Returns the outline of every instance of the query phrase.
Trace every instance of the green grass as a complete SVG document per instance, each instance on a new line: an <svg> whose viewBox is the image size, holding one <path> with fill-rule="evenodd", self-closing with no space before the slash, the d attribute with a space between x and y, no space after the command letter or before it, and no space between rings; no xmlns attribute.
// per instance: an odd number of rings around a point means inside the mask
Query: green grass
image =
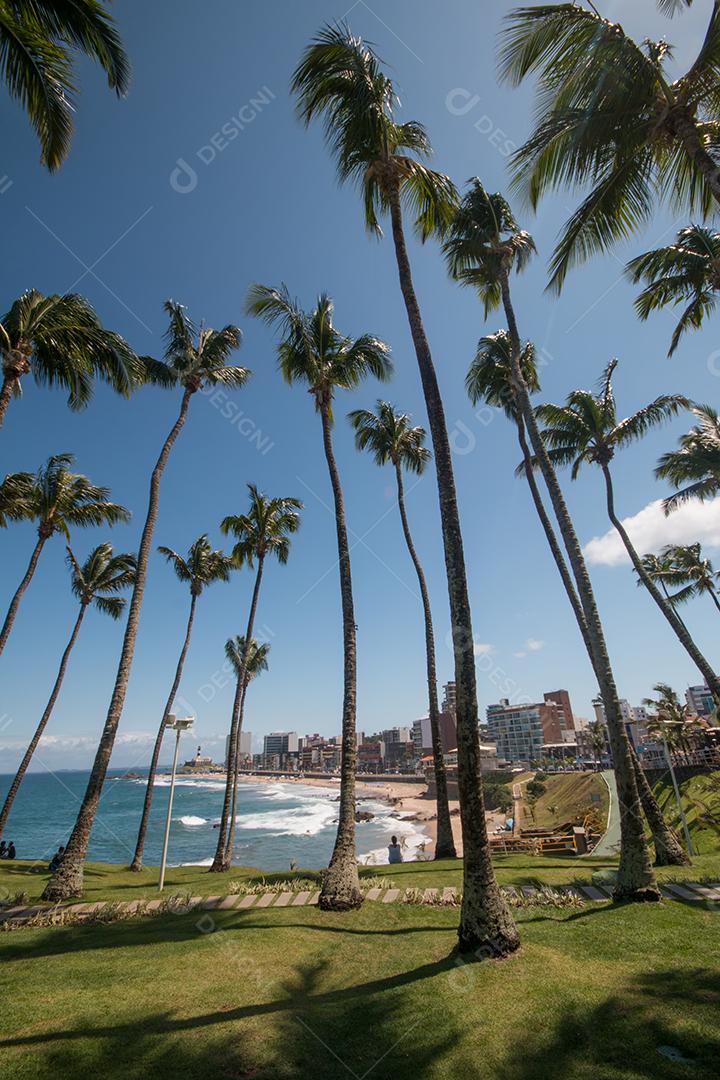
<svg viewBox="0 0 720 1080"><path fill-rule="evenodd" d="M616 868L617 860L610 858L535 857L523 854L494 857L494 863L500 884L519 885L534 881L548 885L568 884L577 881L590 882L594 871ZM307 870L267 872L245 867L235 867L223 874L209 873L206 867L172 867L166 874L165 897L181 891L203 896L228 894L231 881L254 883L286 880L296 877L320 879L317 872ZM157 897L157 868L149 867L137 875L121 865L92 863L86 866L84 901L130 900ZM363 877L389 877L400 887L460 887L462 879L462 860L441 860L388 866L374 866L360 870ZM34 862L0 863L0 896L11 896L20 891L26 892L31 901L39 899L49 875L46 870L38 871ZM696 880L705 877L720 878L720 850L696 857L690 867L671 867L658 870L659 878Z"/></svg>
<svg viewBox="0 0 720 1080"><path fill-rule="evenodd" d="M538 798L535 807L535 821L531 817L526 800L526 794L523 788L523 827L551 827L582 819L589 809L596 810L604 823L607 819L609 796L607 786L600 775L587 772L583 773L549 774L543 782L546 787L545 793ZM558 807L555 813L549 811L552 806ZM592 795L598 796L598 801L593 801Z"/></svg>
<svg viewBox="0 0 720 1080"><path fill-rule="evenodd" d="M720 915L703 905L591 905L573 912L551 910L521 915L522 950L507 960L465 964L454 953L457 910L366 903L360 911L339 915L306 908L164 916L106 925L18 931L0 935L0 1052L3 1080L46 1080L87 1075L120 1080L189 1080L211 1077L263 1080L331 1080L351 1074L376 1080L445 1080L451 1076L514 1080L561 1077L565 1080L675 1080L716 1077L720 1053L720 975L715 961L720 952ZM429 872L421 863L391 869L418 881ZM658 1053L661 1046L673 1048L692 1062L679 1065ZM453 875L441 864L435 874Z"/></svg>
<svg viewBox="0 0 720 1080"><path fill-rule="evenodd" d="M720 770L709 774L697 775L680 782L681 799L696 850L704 855L720 849ZM681 824L671 780L668 776L655 786L655 792L664 814L680 834Z"/></svg>

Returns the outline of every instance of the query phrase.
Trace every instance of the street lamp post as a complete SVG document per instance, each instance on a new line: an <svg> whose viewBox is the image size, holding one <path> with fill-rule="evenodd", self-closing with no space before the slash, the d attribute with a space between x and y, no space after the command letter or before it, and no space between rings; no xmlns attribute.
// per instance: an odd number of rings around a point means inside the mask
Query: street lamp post
<svg viewBox="0 0 720 1080"><path fill-rule="evenodd" d="M171 779L161 861L159 881L159 891L163 891L171 820L171 819L180 736L182 732L189 730L193 723L193 717L178 718L170 713L166 726L173 729L176 735L171 774Z"/></svg>

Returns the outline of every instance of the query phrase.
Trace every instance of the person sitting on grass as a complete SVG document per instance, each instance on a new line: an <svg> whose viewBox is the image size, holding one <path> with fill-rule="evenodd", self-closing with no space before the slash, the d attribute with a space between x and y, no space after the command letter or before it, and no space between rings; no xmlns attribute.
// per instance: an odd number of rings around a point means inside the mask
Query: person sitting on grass
<svg viewBox="0 0 720 1080"><path fill-rule="evenodd" d="M396 836L394 834L391 838L391 842L388 847L389 859L389 864L399 863L403 862L402 850Z"/></svg>
<svg viewBox="0 0 720 1080"><path fill-rule="evenodd" d="M3 857L10 860L14 860L16 857L16 849L13 841L10 841L4 854Z"/></svg>
<svg viewBox="0 0 720 1080"><path fill-rule="evenodd" d="M53 856L49 864L48 869L51 873L55 872L59 866L63 858L65 849L63 845L60 845L57 852Z"/></svg>

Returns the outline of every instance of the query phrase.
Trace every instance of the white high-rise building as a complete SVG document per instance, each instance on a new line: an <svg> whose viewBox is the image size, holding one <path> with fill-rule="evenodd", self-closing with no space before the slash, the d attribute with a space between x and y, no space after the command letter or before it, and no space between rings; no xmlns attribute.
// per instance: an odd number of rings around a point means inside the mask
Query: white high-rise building
<svg viewBox="0 0 720 1080"><path fill-rule="evenodd" d="M240 734L238 750L241 758L252 756L252 732L243 730ZM229 758L230 736L228 735L225 742L225 763L227 768Z"/></svg>

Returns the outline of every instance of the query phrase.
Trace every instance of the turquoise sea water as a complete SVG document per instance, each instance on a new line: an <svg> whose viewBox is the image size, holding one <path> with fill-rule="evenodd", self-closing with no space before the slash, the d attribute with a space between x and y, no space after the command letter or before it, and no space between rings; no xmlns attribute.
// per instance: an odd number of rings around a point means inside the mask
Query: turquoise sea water
<svg viewBox="0 0 720 1080"><path fill-rule="evenodd" d="M242 783L239 787L234 862L269 870L288 869L292 859L299 867L318 868L328 864L336 832L338 785L329 783L327 788L268 781ZM18 858L47 861L60 844L66 844L88 779L87 771L27 774L16 798L3 838L15 842ZM218 832L213 826L220 818L225 781L182 776L176 780L168 861L172 864L211 863ZM91 838L88 856L91 861L127 863L131 860L146 787L146 779L122 779L122 771L111 772L105 784ZM406 844L406 859L412 858L423 838L416 824L402 819L388 804L372 799L359 801L360 808L373 812L375 818L357 825L357 844L360 861L387 862L386 846L395 832ZM146 864L159 863L169 790L169 776L157 777L145 852ZM0 774L0 799L4 798L12 777Z"/></svg>

